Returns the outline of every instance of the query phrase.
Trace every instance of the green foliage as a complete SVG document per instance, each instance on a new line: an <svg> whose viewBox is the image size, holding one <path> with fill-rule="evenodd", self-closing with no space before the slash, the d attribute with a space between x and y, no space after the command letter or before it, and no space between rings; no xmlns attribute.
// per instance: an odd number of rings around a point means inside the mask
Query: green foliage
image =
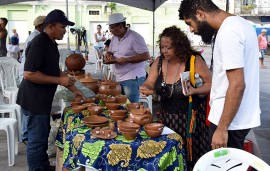
<svg viewBox="0 0 270 171"><path fill-rule="evenodd" d="M167 168L168 167L172 165L175 160L176 162L177 156L176 148L174 146L171 151L163 154L163 155L160 159L158 165L160 169L160 171L166 170Z"/></svg>
<svg viewBox="0 0 270 171"><path fill-rule="evenodd" d="M111 11L111 13L115 13L113 12L116 11L117 5L115 2L111 2L107 4L108 7Z"/></svg>
<svg viewBox="0 0 270 171"><path fill-rule="evenodd" d="M241 6L242 13L246 13L244 14L249 13L253 10L253 9L257 7L255 4L247 4L249 5L245 5Z"/></svg>

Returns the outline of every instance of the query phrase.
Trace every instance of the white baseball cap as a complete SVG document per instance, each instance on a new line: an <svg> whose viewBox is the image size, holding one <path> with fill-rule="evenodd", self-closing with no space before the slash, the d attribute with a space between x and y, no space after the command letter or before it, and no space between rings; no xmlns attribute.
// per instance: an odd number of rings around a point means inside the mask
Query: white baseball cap
<svg viewBox="0 0 270 171"><path fill-rule="evenodd" d="M262 29L261 32L267 32L267 30L266 29Z"/></svg>

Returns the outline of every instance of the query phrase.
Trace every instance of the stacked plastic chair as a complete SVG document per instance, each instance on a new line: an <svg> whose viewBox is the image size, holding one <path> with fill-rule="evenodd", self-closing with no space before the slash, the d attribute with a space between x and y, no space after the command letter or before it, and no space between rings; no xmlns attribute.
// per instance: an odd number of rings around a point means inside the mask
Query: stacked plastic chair
<svg viewBox="0 0 270 171"><path fill-rule="evenodd" d="M257 170L260 171L270 171L270 166L265 162L259 158L252 154L243 150L232 148L220 148L211 151L207 153L200 158L195 165L193 169L193 171L228 171L226 170L235 171L247 171L248 166L251 166Z"/></svg>
<svg viewBox="0 0 270 171"><path fill-rule="evenodd" d="M13 166L15 163L15 154L18 154L18 148L17 133L18 135L17 128L17 121L16 119L6 118L0 118L0 130L4 130L6 132L7 136L8 155L8 158L9 166Z"/></svg>
<svg viewBox="0 0 270 171"><path fill-rule="evenodd" d="M7 59L5 60L1 60L0 63L0 83L2 91L4 97L8 99L8 104L0 103L0 113L4 114L5 113L9 113L9 117L17 120L18 124L17 128L19 133L18 135L19 141L21 141L22 123L21 109L19 105L16 104L16 100L18 91L17 82L19 77L18 73L19 69L19 62L13 59Z"/></svg>

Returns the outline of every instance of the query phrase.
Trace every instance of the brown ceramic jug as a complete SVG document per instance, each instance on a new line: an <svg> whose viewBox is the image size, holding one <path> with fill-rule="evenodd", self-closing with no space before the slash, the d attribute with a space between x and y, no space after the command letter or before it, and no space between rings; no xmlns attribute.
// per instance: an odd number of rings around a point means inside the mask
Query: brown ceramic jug
<svg viewBox="0 0 270 171"><path fill-rule="evenodd" d="M90 90L94 91L95 94L97 94L99 89L99 82L97 80L90 77L90 73L86 73L86 74L85 78L81 78L80 81L82 83L89 89L92 89Z"/></svg>

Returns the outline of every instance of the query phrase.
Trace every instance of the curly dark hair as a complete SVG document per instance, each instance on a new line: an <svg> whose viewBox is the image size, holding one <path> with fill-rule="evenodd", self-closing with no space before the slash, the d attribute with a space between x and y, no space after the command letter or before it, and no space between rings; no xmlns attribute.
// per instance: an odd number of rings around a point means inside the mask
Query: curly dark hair
<svg viewBox="0 0 270 171"><path fill-rule="evenodd" d="M159 35L159 39L157 42L158 45L161 50L161 38L164 37L168 37L171 39L172 43L172 47L174 50L176 56L180 58L180 62L186 62L186 61L191 55L196 54L200 54L192 48L189 40L186 34L177 27L175 26L170 26L172 27L165 28L161 34Z"/></svg>
<svg viewBox="0 0 270 171"><path fill-rule="evenodd" d="M207 12L213 12L221 10L211 1L213 0L183 0L180 5L180 7L178 11L179 13L179 18L180 20L184 20L184 18L190 19L196 19L196 12L197 10L201 10Z"/></svg>

